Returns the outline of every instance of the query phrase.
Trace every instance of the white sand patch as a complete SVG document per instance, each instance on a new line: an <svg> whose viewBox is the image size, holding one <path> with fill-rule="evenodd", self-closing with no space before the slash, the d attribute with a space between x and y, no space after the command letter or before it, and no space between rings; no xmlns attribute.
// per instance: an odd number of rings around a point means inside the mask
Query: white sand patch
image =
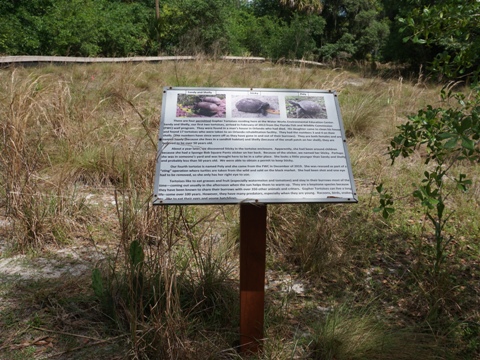
<svg viewBox="0 0 480 360"><path fill-rule="evenodd" d="M106 252L98 249L91 249L87 247L72 247L68 249L60 249L53 252L49 252L43 256L37 256L33 257L25 255L17 255L6 257L0 257L0 276L8 276L15 277L19 279L52 279L59 278L63 276L79 276L88 275L97 262L106 258ZM0 240L0 248L2 243Z"/></svg>

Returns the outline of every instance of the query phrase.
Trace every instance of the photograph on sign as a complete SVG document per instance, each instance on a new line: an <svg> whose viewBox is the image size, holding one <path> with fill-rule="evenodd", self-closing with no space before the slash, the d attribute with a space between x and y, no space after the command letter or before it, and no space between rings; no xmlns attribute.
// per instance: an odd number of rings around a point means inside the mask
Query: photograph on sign
<svg viewBox="0 0 480 360"><path fill-rule="evenodd" d="M178 94L177 99L177 106L176 117L219 117L224 118L226 114L226 94L216 94L216 96L202 96L186 94Z"/></svg>
<svg viewBox="0 0 480 360"><path fill-rule="evenodd" d="M232 118L278 118L280 117L278 96L268 96L236 95L232 95L232 103L236 105L232 109Z"/></svg>
<svg viewBox="0 0 480 360"><path fill-rule="evenodd" d="M326 114L325 97L311 97L291 96L287 96L286 100L287 118L305 118L328 119L327 112Z"/></svg>
<svg viewBox="0 0 480 360"><path fill-rule="evenodd" d="M154 189L154 204L231 204L245 202L274 203L331 202L358 202L336 92L316 90L201 88L164 88Z"/></svg>

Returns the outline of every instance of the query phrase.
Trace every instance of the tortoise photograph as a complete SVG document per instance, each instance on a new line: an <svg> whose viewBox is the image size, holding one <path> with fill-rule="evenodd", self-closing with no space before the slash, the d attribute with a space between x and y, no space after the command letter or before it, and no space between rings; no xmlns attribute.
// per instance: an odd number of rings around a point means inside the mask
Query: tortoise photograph
<svg viewBox="0 0 480 360"><path fill-rule="evenodd" d="M285 99L287 114L287 118L315 118L326 119L327 115L324 97L304 97L286 96Z"/></svg>
<svg viewBox="0 0 480 360"><path fill-rule="evenodd" d="M208 117L225 118L226 110L226 94L218 94L214 96L203 96L195 95L179 94L177 98L177 102L176 117Z"/></svg>
<svg viewBox="0 0 480 360"><path fill-rule="evenodd" d="M232 117L237 118L257 118L270 117L277 118L280 116L278 96L232 96Z"/></svg>

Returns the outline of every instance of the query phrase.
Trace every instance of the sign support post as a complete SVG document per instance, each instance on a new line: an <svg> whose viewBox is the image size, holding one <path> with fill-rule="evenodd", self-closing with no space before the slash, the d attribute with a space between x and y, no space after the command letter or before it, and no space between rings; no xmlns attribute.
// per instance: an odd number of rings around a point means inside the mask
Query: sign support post
<svg viewBox="0 0 480 360"><path fill-rule="evenodd" d="M264 305L265 283L266 255L266 230L267 208L266 204L245 203L240 204L240 344L242 353L256 353L262 348L264 321Z"/></svg>
<svg viewBox="0 0 480 360"><path fill-rule="evenodd" d="M210 88L171 87L164 88L158 145L153 205L171 205L240 204L240 351L244 353L256 353L261 350L264 339L264 307L266 260L266 236L267 204L296 203L358 203L337 94L333 90L296 89Z"/></svg>

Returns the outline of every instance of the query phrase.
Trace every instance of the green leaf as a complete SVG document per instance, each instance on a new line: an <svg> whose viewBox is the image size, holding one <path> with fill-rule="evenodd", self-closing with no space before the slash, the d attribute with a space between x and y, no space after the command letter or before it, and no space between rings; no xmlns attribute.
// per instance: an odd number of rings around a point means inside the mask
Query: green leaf
<svg viewBox="0 0 480 360"><path fill-rule="evenodd" d="M475 144L473 140L463 137L462 140L462 147L463 147L469 150L474 150L475 148Z"/></svg>
<svg viewBox="0 0 480 360"><path fill-rule="evenodd" d="M98 298L102 298L104 294L104 291L103 282L100 270L96 267L92 272L92 286L94 293Z"/></svg>
<svg viewBox="0 0 480 360"><path fill-rule="evenodd" d="M131 243L129 251L131 264L134 266L136 266L140 264L144 261L144 254L143 249L139 241L135 240Z"/></svg>
<svg viewBox="0 0 480 360"><path fill-rule="evenodd" d="M387 218L394 212L394 208L384 208L382 213L382 217L385 219L389 219Z"/></svg>
<svg viewBox="0 0 480 360"><path fill-rule="evenodd" d="M452 149L456 147L458 138L456 137L452 138L450 140L445 143L443 147L446 149Z"/></svg>
<svg viewBox="0 0 480 360"><path fill-rule="evenodd" d="M468 130L472 127L472 119L470 118L465 118L460 124L460 131L463 132L467 131Z"/></svg>
<svg viewBox="0 0 480 360"><path fill-rule="evenodd" d="M443 217L443 213L445 208L445 204L443 202L439 202L437 205L437 213L439 218L442 218Z"/></svg>
<svg viewBox="0 0 480 360"><path fill-rule="evenodd" d="M429 198L427 202L425 203L429 203L426 205L429 207L437 206L440 202L439 200L433 198Z"/></svg>
<svg viewBox="0 0 480 360"><path fill-rule="evenodd" d="M456 134L452 133L441 133L437 135L439 139L441 139L442 140L451 138L457 136Z"/></svg>
<svg viewBox="0 0 480 360"><path fill-rule="evenodd" d="M413 193L413 196L421 200L425 199L424 198L424 197L423 193L419 190L415 190Z"/></svg>

